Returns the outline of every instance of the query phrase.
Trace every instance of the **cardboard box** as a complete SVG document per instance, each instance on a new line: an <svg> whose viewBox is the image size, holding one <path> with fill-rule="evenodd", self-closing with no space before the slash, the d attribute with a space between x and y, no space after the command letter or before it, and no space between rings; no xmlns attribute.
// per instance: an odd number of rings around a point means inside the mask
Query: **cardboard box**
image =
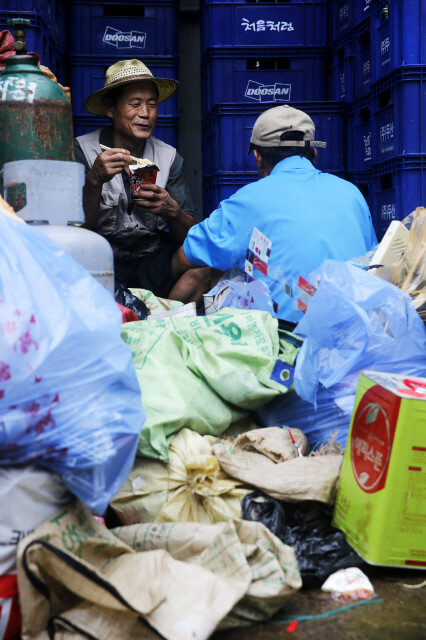
<svg viewBox="0 0 426 640"><path fill-rule="evenodd" d="M369 371L365 371L360 374L349 434L342 467L334 512L333 523L344 532L347 540L367 562L380 565L419 568L426 568L426 378L416 378L400 375Z"/></svg>

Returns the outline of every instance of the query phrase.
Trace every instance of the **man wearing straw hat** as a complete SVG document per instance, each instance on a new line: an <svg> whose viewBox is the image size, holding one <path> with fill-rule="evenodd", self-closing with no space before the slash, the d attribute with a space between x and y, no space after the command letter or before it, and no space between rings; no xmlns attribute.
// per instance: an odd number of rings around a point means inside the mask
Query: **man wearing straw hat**
<svg viewBox="0 0 426 640"><path fill-rule="evenodd" d="M171 263L173 252L185 239L189 229L194 223L194 206L183 176L183 159L174 148L151 135L157 121L158 105L176 92L178 84L176 80L155 77L140 60L120 60L107 69L104 87L90 95L83 105L88 112L98 115L107 115L111 120L111 126L103 127L76 139L76 159L86 166L86 179L83 191L83 203L86 227L103 235L111 244L114 254L115 279L126 287L145 288L157 295L187 302L200 300L209 283L209 269L202 268L178 278L172 270ZM148 159L159 168L155 184L143 184L143 198L133 199L130 188L129 165L134 163L132 157Z"/></svg>
<svg viewBox="0 0 426 640"><path fill-rule="evenodd" d="M245 271L247 280L262 280L268 287L274 310L279 318L292 322L298 322L314 288L305 280L325 259L346 260L366 254L377 242L368 207L359 190L352 184L335 176L316 170L317 147L325 147L327 143L315 141L315 126L309 115L289 105L281 105L267 110L257 118L252 131L249 152L253 151L260 179L243 187L228 199L223 201L210 217L190 229L183 245L173 257L174 270L180 273L205 264L222 272L236 266Z"/></svg>

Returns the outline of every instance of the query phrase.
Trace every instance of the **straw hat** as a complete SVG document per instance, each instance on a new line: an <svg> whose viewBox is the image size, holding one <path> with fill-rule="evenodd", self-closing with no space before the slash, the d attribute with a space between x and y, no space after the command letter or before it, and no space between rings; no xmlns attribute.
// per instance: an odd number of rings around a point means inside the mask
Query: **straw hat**
<svg viewBox="0 0 426 640"><path fill-rule="evenodd" d="M84 108L89 112L98 115L104 115L103 97L116 88L129 83L147 80L151 81L157 86L159 95L158 102L161 103L173 95L177 91L178 83L175 79L161 78L156 78L144 63L136 59L131 60L121 60L108 68L105 74L105 84L103 88L96 91L87 98L84 103Z"/></svg>

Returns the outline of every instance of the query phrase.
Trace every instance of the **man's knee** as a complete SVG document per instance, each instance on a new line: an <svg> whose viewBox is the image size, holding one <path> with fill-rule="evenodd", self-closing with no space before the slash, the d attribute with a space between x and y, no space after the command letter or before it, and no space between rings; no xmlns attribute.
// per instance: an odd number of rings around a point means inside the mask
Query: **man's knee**
<svg viewBox="0 0 426 640"><path fill-rule="evenodd" d="M189 270L183 274L182 278L188 282L192 282L195 286L197 284L202 288L209 287L210 283L211 275L211 267L200 267Z"/></svg>
<svg viewBox="0 0 426 640"><path fill-rule="evenodd" d="M199 305L202 301L202 295L210 289L210 267L202 267L192 269L184 273L176 282L173 286L169 294L170 298L182 301L183 303L194 301Z"/></svg>

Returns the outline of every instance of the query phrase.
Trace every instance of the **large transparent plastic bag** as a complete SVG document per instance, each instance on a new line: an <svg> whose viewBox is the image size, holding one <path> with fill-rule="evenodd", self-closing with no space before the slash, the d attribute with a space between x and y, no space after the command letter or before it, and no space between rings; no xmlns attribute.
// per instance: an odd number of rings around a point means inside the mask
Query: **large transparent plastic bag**
<svg viewBox="0 0 426 640"><path fill-rule="evenodd" d="M140 390L135 373L130 350L121 339L121 314L112 296L82 267L53 241L36 229L0 214L0 466L36 463L59 474L68 488L95 512L103 513L110 499L120 488L132 467L138 439L144 420Z"/></svg>
<svg viewBox="0 0 426 640"><path fill-rule="evenodd" d="M303 400L313 403L320 384L328 390L352 375L354 394L356 388L358 371L367 369L421 376L426 375L426 330L408 295L392 284L347 263L327 259L310 277L310 282L319 284L304 317L298 325L296 332L305 338L297 359L294 380L294 386L297 393Z"/></svg>

